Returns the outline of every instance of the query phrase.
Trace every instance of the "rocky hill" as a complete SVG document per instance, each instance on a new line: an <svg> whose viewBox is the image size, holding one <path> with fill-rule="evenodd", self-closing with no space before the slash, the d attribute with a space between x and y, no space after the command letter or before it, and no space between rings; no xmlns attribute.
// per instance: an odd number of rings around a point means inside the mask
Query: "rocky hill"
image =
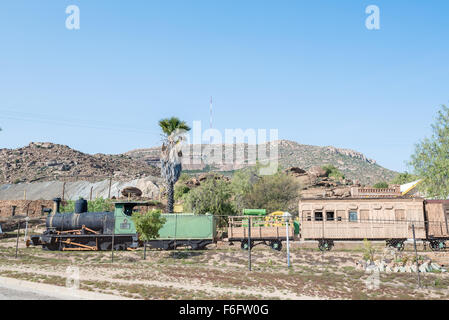
<svg viewBox="0 0 449 320"><path fill-rule="evenodd" d="M298 144L292 141L281 140L272 142L278 149L279 164L282 169L293 167L298 167L307 170L315 166L319 166L331 164L338 168L347 178L365 185L371 185L380 181L390 181L397 173L397 172L384 168L377 164L375 160L368 158L361 153L353 150L336 148L331 146L325 147ZM234 171L248 166L248 163L221 164L207 165L205 153L206 144L202 146L202 153L195 152L192 145L186 147L190 152L190 157L185 159L183 166L184 170L194 170L198 172L203 172L211 170L218 171ZM159 161L160 147L133 150L126 153L127 156L147 163L155 166L159 165ZM223 158L226 158L226 152L233 152L232 159L239 152L243 152L247 157L248 151L248 144L236 144L233 149L226 148L227 145L215 146L222 149ZM192 164L193 159L197 160L199 164ZM269 143L266 147L267 153L270 148ZM259 161L270 157L269 155L264 158L259 158Z"/></svg>
<svg viewBox="0 0 449 320"><path fill-rule="evenodd" d="M64 145L49 143L32 142L26 147L15 149L0 149L0 183L12 183L59 180L70 181L85 180L98 181L109 178L116 180L129 180L151 176L160 176L160 169L126 155L112 155L98 154L92 155L83 153L72 149Z"/></svg>

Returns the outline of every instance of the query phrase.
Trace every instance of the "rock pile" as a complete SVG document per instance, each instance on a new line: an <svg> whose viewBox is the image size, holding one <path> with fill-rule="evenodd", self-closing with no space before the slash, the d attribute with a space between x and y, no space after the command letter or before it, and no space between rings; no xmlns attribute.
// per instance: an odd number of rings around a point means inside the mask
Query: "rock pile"
<svg viewBox="0 0 449 320"><path fill-rule="evenodd" d="M356 269L371 273L373 272L390 273L408 273L417 272L417 268L421 273L433 272L436 273L447 272L446 268L434 262L429 258L424 258L418 259L418 266L417 266L414 258L402 255L400 255L392 259L384 257L378 260L372 261L368 260L368 261L361 260L356 262Z"/></svg>
<svg viewBox="0 0 449 320"><path fill-rule="evenodd" d="M292 167L284 171L288 174L296 178L302 188L301 195L304 198L346 198L351 196L351 186L357 186L354 182L348 179L336 179L332 177L328 177L326 171L322 167L316 166L307 171L297 167Z"/></svg>
<svg viewBox="0 0 449 320"><path fill-rule="evenodd" d="M160 169L146 163L124 155L112 155L98 154L92 155L83 153L70 148L68 146L50 143L31 142L27 147L15 149L0 149L0 183L8 183L12 184L24 182L49 181L57 180L74 181L86 179L95 181L99 181L108 178L112 178L115 180L129 180L151 176L160 176Z"/></svg>

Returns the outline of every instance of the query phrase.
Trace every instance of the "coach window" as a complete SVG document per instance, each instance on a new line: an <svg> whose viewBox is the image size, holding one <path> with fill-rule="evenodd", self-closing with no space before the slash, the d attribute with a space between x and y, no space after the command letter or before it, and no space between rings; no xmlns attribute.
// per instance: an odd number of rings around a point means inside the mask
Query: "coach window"
<svg viewBox="0 0 449 320"><path fill-rule="evenodd" d="M333 211L326 211L326 221L334 221L335 219L335 212Z"/></svg>
<svg viewBox="0 0 449 320"><path fill-rule="evenodd" d="M315 221L323 221L323 212L315 212Z"/></svg>
<svg viewBox="0 0 449 320"><path fill-rule="evenodd" d="M357 222L358 220L358 213L355 211L350 211L349 214L349 221L352 222Z"/></svg>

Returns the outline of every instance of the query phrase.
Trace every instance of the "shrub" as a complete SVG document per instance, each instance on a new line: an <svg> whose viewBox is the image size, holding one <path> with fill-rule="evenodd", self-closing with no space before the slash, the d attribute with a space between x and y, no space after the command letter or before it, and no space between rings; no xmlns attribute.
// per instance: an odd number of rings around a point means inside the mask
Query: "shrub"
<svg viewBox="0 0 449 320"><path fill-rule="evenodd" d="M182 184L178 184L175 186L174 193L174 198L177 202L178 201L184 197L184 195L189 193L191 189L188 187Z"/></svg>
<svg viewBox="0 0 449 320"><path fill-rule="evenodd" d="M258 208L265 209L269 212L278 211L289 211L292 213L297 211L300 186L294 178L283 173L280 172L276 174L268 176L263 176L256 182L248 193L244 197L244 203L247 208Z"/></svg>
<svg viewBox="0 0 449 320"><path fill-rule="evenodd" d="M399 173L396 177L389 182L392 184L398 184L400 185L415 181L419 179L420 178L416 175L405 172L403 173Z"/></svg>
<svg viewBox="0 0 449 320"><path fill-rule="evenodd" d="M143 214L137 213L133 213L132 218L136 228L136 230L139 235L141 240L150 240L159 237L159 231L161 227L165 224L166 220L161 214L160 210L153 210Z"/></svg>
<svg viewBox="0 0 449 320"><path fill-rule="evenodd" d="M364 246L363 251L363 259L366 261L371 260L369 261L374 261L374 256L376 251L374 247L373 248L372 243L365 238L363 241Z"/></svg>
<svg viewBox="0 0 449 320"><path fill-rule="evenodd" d="M185 202L184 202L186 210L196 213L201 214L211 213L215 215L234 214L235 212L231 202L231 197L232 195L229 183L220 179L215 179L214 177L210 177L198 187L190 191L185 197Z"/></svg>
<svg viewBox="0 0 449 320"><path fill-rule="evenodd" d="M97 199L90 201L88 201L88 211L91 212L98 212L113 211L114 207L113 202L109 199L97 198ZM73 200L68 200L61 206L60 211L63 213L70 213L75 211L75 201Z"/></svg>
<svg viewBox="0 0 449 320"><path fill-rule="evenodd" d="M252 189L254 183L260 178L256 174L257 168L248 168L236 171L233 176L231 182L230 186L233 196L232 202L234 207L235 212L241 212L245 207L245 197Z"/></svg>
<svg viewBox="0 0 449 320"><path fill-rule="evenodd" d="M326 165L321 167L326 171L326 175L337 180L344 179L345 177L343 174L339 169L332 165Z"/></svg>
<svg viewBox="0 0 449 320"><path fill-rule="evenodd" d="M373 188L381 189L386 188L390 187L389 186L387 182L379 182L375 184L374 183Z"/></svg>

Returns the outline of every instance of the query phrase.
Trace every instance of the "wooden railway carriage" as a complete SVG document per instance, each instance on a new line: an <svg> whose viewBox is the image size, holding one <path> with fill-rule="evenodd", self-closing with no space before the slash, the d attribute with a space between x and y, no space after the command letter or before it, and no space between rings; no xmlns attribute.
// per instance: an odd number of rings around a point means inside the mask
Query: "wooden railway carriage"
<svg viewBox="0 0 449 320"><path fill-rule="evenodd" d="M447 240L449 237L449 227L448 223L449 217L449 200L425 200L424 202L427 236L427 240L429 241L431 248L437 250L445 248L445 244L444 240Z"/></svg>
<svg viewBox="0 0 449 320"><path fill-rule="evenodd" d="M405 240L413 238L412 224L415 228L415 235L417 239L427 239L424 209L424 200L420 198L346 198L344 199L300 199L299 204L299 215L301 227L301 238L305 240L318 240L320 249L328 250L334 245L334 241L351 240L386 240L388 245L393 246L401 250Z"/></svg>

